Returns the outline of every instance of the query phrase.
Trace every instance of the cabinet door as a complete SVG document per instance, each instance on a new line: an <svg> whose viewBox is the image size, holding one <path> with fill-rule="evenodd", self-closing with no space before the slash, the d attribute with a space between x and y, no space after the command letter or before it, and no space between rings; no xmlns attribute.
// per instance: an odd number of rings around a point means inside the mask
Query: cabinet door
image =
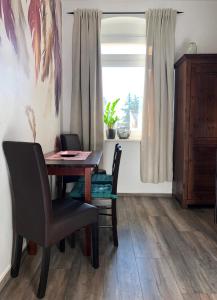
<svg viewBox="0 0 217 300"><path fill-rule="evenodd" d="M217 64L204 64L193 64L191 71L191 86L190 109L190 132L189 155L189 167L188 190L189 203L196 204L214 204L215 200L215 167L217 143Z"/></svg>
<svg viewBox="0 0 217 300"><path fill-rule="evenodd" d="M209 144L204 141L203 145L201 140L201 142L194 145L192 151L193 161L189 164L191 164L190 171L191 177L189 177L190 184L189 195L189 199L188 204L202 204L206 205L215 203L215 178L216 152L217 144Z"/></svg>

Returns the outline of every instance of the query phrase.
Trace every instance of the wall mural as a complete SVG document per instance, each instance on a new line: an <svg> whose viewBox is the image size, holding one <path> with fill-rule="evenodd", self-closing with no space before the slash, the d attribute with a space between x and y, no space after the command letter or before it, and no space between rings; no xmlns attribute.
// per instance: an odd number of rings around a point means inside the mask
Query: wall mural
<svg viewBox="0 0 217 300"><path fill-rule="evenodd" d="M60 0L0 0L0 107L0 144L6 140L30 142L36 142L40 144L44 154L56 149L56 138L60 133L60 117L59 108L61 93L61 79L62 75L61 58L61 5ZM7 273L11 258L10 250L12 245L11 195L8 177L8 171L2 147L0 147L0 194L5 196L1 198L0 220L2 220L0 228L0 238L1 242L0 255L0 279Z"/></svg>
<svg viewBox="0 0 217 300"><path fill-rule="evenodd" d="M0 0L0 18L3 22L8 40L11 42L15 51L27 74L28 74L28 57L27 44L25 30L30 30L32 39L32 50L34 54L34 60L35 78L36 84L39 80L42 82L52 74L54 81L55 104L56 116L59 112L59 104L61 96L62 67L61 58L61 0L26 0L25 2L21 0ZM27 16L25 16L23 5L27 6Z"/></svg>

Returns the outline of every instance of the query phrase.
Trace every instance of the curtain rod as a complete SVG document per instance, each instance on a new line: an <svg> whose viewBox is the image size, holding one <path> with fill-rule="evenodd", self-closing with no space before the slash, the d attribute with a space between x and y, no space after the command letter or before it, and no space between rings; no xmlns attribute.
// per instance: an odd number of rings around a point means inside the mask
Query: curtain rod
<svg viewBox="0 0 217 300"><path fill-rule="evenodd" d="M134 15L138 14L142 15L140 14L145 14L145 12L103 12L103 14L108 15L112 14L110 15L117 15L115 14L119 15L126 14L126 15L131 14L136 14ZM181 14L185 12L180 11L177 11L177 14ZM67 12L67 14L74 14L74 12Z"/></svg>

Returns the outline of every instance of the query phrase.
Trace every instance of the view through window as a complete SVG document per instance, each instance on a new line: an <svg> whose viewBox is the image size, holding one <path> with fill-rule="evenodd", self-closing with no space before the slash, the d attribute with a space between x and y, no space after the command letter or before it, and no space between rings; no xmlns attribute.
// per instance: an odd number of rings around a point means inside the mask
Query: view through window
<svg viewBox="0 0 217 300"><path fill-rule="evenodd" d="M143 96L144 76L144 67L103 67L103 79L104 107L107 103L107 102L115 99L120 98L117 109L117 114L119 119L117 126L129 127L134 135L138 135L141 130L141 120Z"/></svg>
<svg viewBox="0 0 217 300"><path fill-rule="evenodd" d="M140 138L141 134L142 116L142 109L144 89L145 56L145 23L144 19L132 17L116 17L103 20L102 25L102 53L103 75L103 94L104 108L108 102L120 98L117 108L117 114L119 118L116 127L129 127L131 131L131 138Z"/></svg>

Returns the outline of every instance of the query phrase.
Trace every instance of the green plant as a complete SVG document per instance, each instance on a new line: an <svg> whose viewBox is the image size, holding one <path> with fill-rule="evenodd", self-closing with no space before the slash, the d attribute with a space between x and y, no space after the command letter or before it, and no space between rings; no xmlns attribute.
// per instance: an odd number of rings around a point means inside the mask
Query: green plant
<svg viewBox="0 0 217 300"><path fill-rule="evenodd" d="M118 116L116 114L116 107L120 99L120 97L112 102L108 102L105 109L104 116L104 122L110 130L111 129L113 128L115 123L119 120Z"/></svg>

